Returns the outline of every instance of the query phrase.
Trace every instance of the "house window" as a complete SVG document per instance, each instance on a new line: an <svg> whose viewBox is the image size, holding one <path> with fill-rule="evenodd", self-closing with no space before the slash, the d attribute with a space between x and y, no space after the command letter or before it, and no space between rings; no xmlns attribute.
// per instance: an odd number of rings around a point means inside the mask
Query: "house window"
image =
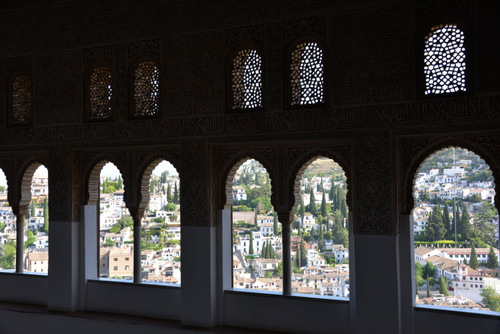
<svg viewBox="0 0 500 334"><path fill-rule="evenodd" d="M10 110L11 115L9 115L11 119L11 124L16 125L25 124L31 122L32 116L32 84L30 76L26 74L22 74L17 76L11 81Z"/></svg>
<svg viewBox="0 0 500 334"><path fill-rule="evenodd" d="M117 271L118 270L118 266L114 266L113 269L113 270Z"/></svg>
<svg viewBox="0 0 500 334"><path fill-rule="evenodd" d="M125 261L129 261L129 257L125 257Z"/></svg>
<svg viewBox="0 0 500 334"><path fill-rule="evenodd" d="M291 105L308 105L324 103L324 76L323 51L317 43L313 42L304 42L297 45L291 53L290 73Z"/></svg>
<svg viewBox="0 0 500 334"><path fill-rule="evenodd" d="M144 117L153 116L159 114L159 103L160 98L159 91L160 85L159 68L154 60L145 60L138 63L135 69L133 79L134 84L133 87L133 100L134 104L133 109L133 117Z"/></svg>
<svg viewBox="0 0 500 334"><path fill-rule="evenodd" d="M126 267L125 265L125 270L128 271L130 267L127 265Z"/></svg>
<svg viewBox="0 0 500 334"><path fill-rule="evenodd" d="M94 68L90 75L89 82L89 92L88 101L89 105L88 116L88 120L103 120L111 118L112 114L112 99L113 95L112 82L112 74L110 68L105 66L100 66Z"/></svg>
<svg viewBox="0 0 500 334"><path fill-rule="evenodd" d="M431 31L425 36L424 57L425 95L434 94L453 93L461 91L466 92L466 83L465 76L466 72L465 37L464 32L458 28L456 24L441 24L431 28Z"/></svg>
<svg viewBox="0 0 500 334"><path fill-rule="evenodd" d="M232 104L232 109L243 109L258 108L262 107L262 88L263 84L262 75L262 59L256 50L250 49L245 49L240 51L239 51L233 59L232 66L232 95L233 99Z"/></svg>
<svg viewBox="0 0 500 334"><path fill-rule="evenodd" d="M118 258L114 258L114 261L118 261Z"/></svg>

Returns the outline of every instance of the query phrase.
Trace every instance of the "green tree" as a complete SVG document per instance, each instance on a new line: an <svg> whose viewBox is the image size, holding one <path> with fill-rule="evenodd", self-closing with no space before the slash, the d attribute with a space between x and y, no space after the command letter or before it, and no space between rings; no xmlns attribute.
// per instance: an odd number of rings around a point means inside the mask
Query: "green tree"
<svg viewBox="0 0 500 334"><path fill-rule="evenodd" d="M298 243L297 247L298 245L297 253L295 259L295 264L297 268L303 267L306 266L307 262L307 252L305 246L304 240L303 239Z"/></svg>
<svg viewBox="0 0 500 334"><path fill-rule="evenodd" d="M424 284L423 271L423 267L421 263L419 262L415 262L415 275L416 283L417 287L422 285Z"/></svg>
<svg viewBox="0 0 500 334"><path fill-rule="evenodd" d="M328 213L327 209L325 193L323 191L322 196L322 200L320 210L321 214L323 217L327 217Z"/></svg>
<svg viewBox="0 0 500 334"><path fill-rule="evenodd" d="M489 245L494 245L496 241L495 231L494 224L491 223L494 219L497 214L497 210L491 203L487 202L483 202L475 214L474 218L474 222L475 234L482 240Z"/></svg>
<svg viewBox="0 0 500 334"><path fill-rule="evenodd" d="M448 287L448 281L445 277L441 276L439 278L439 293L444 295L445 296L449 296Z"/></svg>
<svg viewBox="0 0 500 334"><path fill-rule="evenodd" d="M166 197L167 195L167 201L168 203L172 203L173 202L172 193L172 188L170 184L170 182L167 187L167 192Z"/></svg>
<svg viewBox="0 0 500 334"><path fill-rule="evenodd" d="M166 204L164 208L166 212L167 211L175 211L177 210L177 206L174 204L169 202L169 203Z"/></svg>
<svg viewBox="0 0 500 334"><path fill-rule="evenodd" d="M445 203L443 211L443 216L442 221L443 219L443 225L445 226L446 230L446 238L449 239L450 239L453 233L451 229L450 216L449 208L447 203Z"/></svg>
<svg viewBox="0 0 500 334"><path fill-rule="evenodd" d="M25 250L26 248L31 246L35 244L36 240L33 233L29 228L28 230L28 236L26 241L25 242L24 246Z"/></svg>
<svg viewBox="0 0 500 334"><path fill-rule="evenodd" d="M429 217L426 229L427 236L431 241L439 240L443 239L447 231L444 225L443 221L443 217L440 205L435 205Z"/></svg>
<svg viewBox="0 0 500 334"><path fill-rule="evenodd" d="M494 288L490 286L486 286L481 290L480 294L482 298L482 303L488 308L493 311L500 312L500 294L498 294Z"/></svg>
<svg viewBox="0 0 500 334"><path fill-rule="evenodd" d="M313 215L315 214L317 210L315 201L314 188L315 187L312 187L310 193L310 202L309 206L310 210Z"/></svg>
<svg viewBox="0 0 500 334"><path fill-rule="evenodd" d="M44 208L43 215L44 219L43 228L44 232L48 234L49 232L49 212L48 199L49 198L45 197L44 202Z"/></svg>
<svg viewBox="0 0 500 334"><path fill-rule="evenodd" d="M423 273L424 277L434 277L434 267L433 263L429 262L427 262L423 269Z"/></svg>
<svg viewBox="0 0 500 334"><path fill-rule="evenodd" d="M273 225L274 235L279 235L279 232L278 219L277 215L275 211L272 212L273 220Z"/></svg>
<svg viewBox="0 0 500 334"><path fill-rule="evenodd" d="M16 251L16 246L13 240L9 241L5 244L4 245L0 245L0 268L5 269L13 269L14 267Z"/></svg>
<svg viewBox="0 0 500 334"><path fill-rule="evenodd" d="M471 252L470 257L470 262L469 266L473 269L476 270L478 267L478 262L477 255L474 244L472 244Z"/></svg>
<svg viewBox="0 0 500 334"><path fill-rule="evenodd" d="M112 239L108 238L106 238L106 240L104 244L102 245L105 247L112 247L116 244L115 243Z"/></svg>
<svg viewBox="0 0 500 334"><path fill-rule="evenodd" d="M32 217L36 216L36 209L34 201L32 200L30 203L30 216Z"/></svg>
<svg viewBox="0 0 500 334"><path fill-rule="evenodd" d="M0 223L0 233L3 233L5 229L6 225L5 223L1 222Z"/></svg>
<svg viewBox="0 0 500 334"><path fill-rule="evenodd" d="M460 220L457 221L457 233L461 235L461 239L464 240L469 240L472 236L472 229L470 223L470 216L468 212L467 206L464 202L460 202L459 205L461 211Z"/></svg>
<svg viewBox="0 0 500 334"><path fill-rule="evenodd" d="M496 254L492 246L490 246L490 251L488 257L488 259L486 265L489 269L494 269L498 267L498 259Z"/></svg>
<svg viewBox="0 0 500 334"><path fill-rule="evenodd" d="M175 204L179 204L179 193L178 189L177 182L175 182L174 185L173 201Z"/></svg>

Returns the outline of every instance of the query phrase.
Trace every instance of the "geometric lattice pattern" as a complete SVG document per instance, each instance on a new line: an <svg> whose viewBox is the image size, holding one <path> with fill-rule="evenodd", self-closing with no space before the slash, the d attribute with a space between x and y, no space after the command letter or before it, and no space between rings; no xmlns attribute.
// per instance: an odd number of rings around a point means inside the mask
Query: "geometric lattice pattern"
<svg viewBox="0 0 500 334"><path fill-rule="evenodd" d="M425 37L424 58L425 90L425 94L432 94L451 93L459 91L466 91L465 78L466 65L465 60L465 37L463 32L454 24L442 24L432 28L430 33Z"/></svg>
<svg viewBox="0 0 500 334"><path fill-rule="evenodd" d="M28 123L32 118L32 104L31 81L29 75L18 75L14 80L12 84L12 124L19 124Z"/></svg>
<svg viewBox="0 0 500 334"><path fill-rule="evenodd" d="M262 59L256 50L246 49L238 52L238 53L233 59L232 82L233 105L232 108L234 109L255 108L262 107Z"/></svg>
<svg viewBox="0 0 500 334"><path fill-rule="evenodd" d="M111 117L112 109L111 103L112 97L112 75L110 69L107 67L96 67L93 71L90 77L89 97L90 101L89 119L94 120L107 119Z"/></svg>
<svg viewBox="0 0 500 334"><path fill-rule="evenodd" d="M324 79L323 56L323 52L317 43L303 42L296 46L291 55L291 105L304 105L320 103L324 103Z"/></svg>
<svg viewBox="0 0 500 334"><path fill-rule="evenodd" d="M154 61L148 60L139 63L135 70L134 81L134 116L151 116L159 114L159 69Z"/></svg>

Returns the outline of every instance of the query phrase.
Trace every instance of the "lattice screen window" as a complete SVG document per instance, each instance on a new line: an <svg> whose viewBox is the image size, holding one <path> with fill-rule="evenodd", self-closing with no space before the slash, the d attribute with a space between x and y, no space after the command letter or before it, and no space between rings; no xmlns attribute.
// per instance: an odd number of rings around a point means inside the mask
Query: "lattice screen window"
<svg viewBox="0 0 500 334"><path fill-rule="evenodd" d="M94 120L109 119L112 115L112 74L108 67L96 67L93 71L90 77L89 98L90 100L89 119Z"/></svg>
<svg viewBox="0 0 500 334"><path fill-rule="evenodd" d="M425 94L433 94L452 93L460 91L466 91L465 76L466 69L465 54L465 37L463 32L454 24L442 24L432 28L430 33L425 37L424 58L425 90Z"/></svg>
<svg viewBox="0 0 500 334"><path fill-rule="evenodd" d="M232 106L233 109L245 109L262 107L262 59L256 50L246 49L238 52L236 56L233 59L232 82L233 105Z"/></svg>
<svg viewBox="0 0 500 334"><path fill-rule="evenodd" d="M297 44L291 55L291 105L304 105L322 103L324 102L324 79L323 52L317 43L307 42Z"/></svg>
<svg viewBox="0 0 500 334"><path fill-rule="evenodd" d="M22 124L30 122L32 118L32 90L31 92L32 85L30 77L27 75L19 75L13 80L12 85L12 124Z"/></svg>
<svg viewBox="0 0 500 334"><path fill-rule="evenodd" d="M154 61L147 60L139 63L135 69L134 80L134 116L151 116L159 114L159 69Z"/></svg>

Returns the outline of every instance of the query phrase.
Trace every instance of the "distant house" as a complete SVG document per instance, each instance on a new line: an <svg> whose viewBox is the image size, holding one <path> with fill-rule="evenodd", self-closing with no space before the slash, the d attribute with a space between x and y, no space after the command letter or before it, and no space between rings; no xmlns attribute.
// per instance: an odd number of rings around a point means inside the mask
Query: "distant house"
<svg viewBox="0 0 500 334"><path fill-rule="evenodd" d="M246 200L247 199L247 195L245 190L243 187L239 186L233 186L232 194L233 196L233 200L236 201Z"/></svg>
<svg viewBox="0 0 500 334"><path fill-rule="evenodd" d="M274 259L270 259L256 258L253 264L254 269L258 274L260 277L264 277L267 271L268 272L272 272L276 269L278 264L278 260Z"/></svg>
<svg viewBox="0 0 500 334"><path fill-rule="evenodd" d="M32 252L27 254L25 262L25 267L26 271L31 272L44 273L48 273L48 259L49 261L48 252L46 251L44 252Z"/></svg>

